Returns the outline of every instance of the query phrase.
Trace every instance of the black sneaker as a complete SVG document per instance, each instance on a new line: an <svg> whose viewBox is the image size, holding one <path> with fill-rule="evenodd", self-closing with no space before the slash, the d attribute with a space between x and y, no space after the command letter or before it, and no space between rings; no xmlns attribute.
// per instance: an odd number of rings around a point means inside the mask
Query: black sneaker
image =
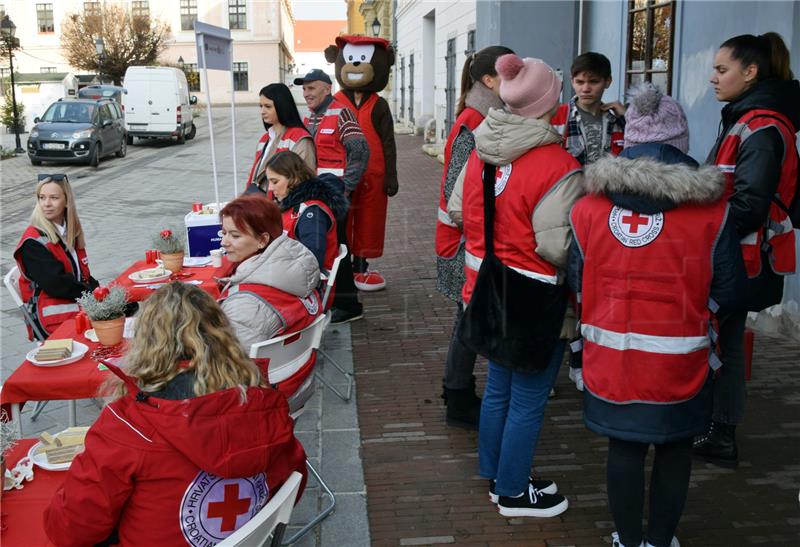
<svg viewBox="0 0 800 547"><path fill-rule="evenodd" d="M501 515L508 517L522 517L526 516L537 517L554 517L564 512L568 507L568 503L567 499L559 494L548 494L538 491L533 485L529 485L528 490L519 497L515 497L499 496L498 503L498 510Z"/></svg>
<svg viewBox="0 0 800 547"><path fill-rule="evenodd" d="M529 477L529 485L531 485L539 491L546 494L556 494L558 490L556 483L550 480L539 480ZM489 493L490 502L497 504L498 502L498 496L495 492L496 484L496 480L490 480Z"/></svg>
<svg viewBox="0 0 800 547"><path fill-rule="evenodd" d="M356 310L347 310L339 308L332 308L331 324L340 324L354 321L363 318L363 307Z"/></svg>

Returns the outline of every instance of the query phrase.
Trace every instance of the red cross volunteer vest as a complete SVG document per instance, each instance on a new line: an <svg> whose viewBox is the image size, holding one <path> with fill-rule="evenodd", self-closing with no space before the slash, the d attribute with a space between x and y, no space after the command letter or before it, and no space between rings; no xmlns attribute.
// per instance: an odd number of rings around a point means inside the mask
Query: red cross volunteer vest
<svg viewBox="0 0 800 547"><path fill-rule="evenodd" d="M727 182L726 198L733 193L737 158L741 145L755 132L768 127L773 127L779 130L783 139L784 147L783 160L776 195L777 199L787 207L791 204L797 191L798 161L795 140L795 129L789 120L779 112L763 109L755 109L742 116L727 132L717 152L715 163L725 175ZM748 276L752 278L758 276L762 268L760 251L763 247L767 252L773 272L780 275L788 275L796 272L797 262L794 229L787 213L774 202L770 205L769 213L763 229L745 236L741 241L743 256Z"/></svg>
<svg viewBox="0 0 800 547"><path fill-rule="evenodd" d="M495 186L495 253L504 265L526 276L547 283L558 284L557 268L535 253L537 245L532 223L532 213L542 198L564 179L582 168L578 161L556 143L532 149L510 164L498 167ZM483 163L474 151L468 162L463 191L463 223L466 242L465 267L466 281L462 291L463 301L468 304L485 252L483 221L483 198L482 181Z"/></svg>
<svg viewBox="0 0 800 547"><path fill-rule="evenodd" d="M285 131L279 142L277 144L274 153L288 150L292 151L295 145L303 138L312 138L305 128L295 127L288 127ZM269 133L264 133L258 142L254 163L252 165L248 177L247 185L254 183L254 178L257 174L256 171L261 161L262 155L266 150L266 146L269 140Z"/></svg>
<svg viewBox="0 0 800 547"><path fill-rule="evenodd" d="M28 226L16 246L13 254L21 274L19 281L19 288L21 296L24 302L32 306L39 323L48 334L53 332L62 322L73 317L79 310L78 304L72 300L52 297L38 288L33 280L28 277L21 257L21 248L25 241L32 240L46 247L51 254L63 265L65 272L75 274L72 262L67 255L67 251L59 244L53 243L33 226ZM82 282L88 283L90 276L88 264L88 258L84 249L75 249L79 264L79 271L75 278ZM28 326L28 333L29 339L33 339L32 329Z"/></svg>
<svg viewBox="0 0 800 547"><path fill-rule="evenodd" d="M581 300L581 331L583 338L583 377L586 388L597 397L610 403L679 403L693 398L703 386L709 373L712 350L709 327L712 316L709 306L710 289L713 276L713 258L716 242L724 225L728 209L725 199L711 205L682 205L672 210L652 215L642 214L616 206L605 196L592 195L581 198L570 211L573 232L584 259Z"/></svg>
<svg viewBox="0 0 800 547"><path fill-rule="evenodd" d="M330 173L340 177L344 176L344 169L346 165L346 150L341 141L338 122L339 116L344 106L334 99L328 106L317 127L314 136L314 141L316 149L317 169L317 174ZM304 120L304 124L308 127L309 119L307 116Z"/></svg>
<svg viewBox="0 0 800 547"><path fill-rule="evenodd" d="M311 324L321 312L320 300L317 291L313 291L308 297L301 298L268 285L251 283L230 286L220 297L221 301L229 296L241 292L245 292L253 294L269 304L281 318L284 326L275 336L302 330Z"/></svg>
<svg viewBox="0 0 800 547"><path fill-rule="evenodd" d="M437 219L435 241L435 249L438 256L444 258L452 258L457 252L462 236L461 231L458 227L450 218L447 212L447 200L445 194L445 184L450 164L453 143L463 128L471 132L483 121L484 116L474 109L467 106L456 120L449 134L444 151L444 169L440 189L440 198Z"/></svg>
<svg viewBox="0 0 800 547"><path fill-rule="evenodd" d="M334 261L338 254L337 226L335 217L328 206L323 202L319 200L310 200L300 204L295 207L282 212L283 229L285 230L290 238L297 240L296 233L296 226L304 211L309 207L315 205L319 207L327 215L330 220L331 225L326 234L326 249L323 267L329 271L333 266Z"/></svg>

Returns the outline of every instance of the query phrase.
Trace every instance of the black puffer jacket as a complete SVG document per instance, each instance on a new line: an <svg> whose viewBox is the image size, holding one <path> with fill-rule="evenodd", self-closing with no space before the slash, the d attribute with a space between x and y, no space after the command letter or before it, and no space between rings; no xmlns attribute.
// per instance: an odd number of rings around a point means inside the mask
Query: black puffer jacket
<svg viewBox="0 0 800 547"><path fill-rule="evenodd" d="M776 191L783 161L784 145L782 137L777 129L770 128L753 134L740 146L734 178L734 192L729 199L732 217L740 237L762 228L767 218L772 197ZM713 165L720 145L734 124L749 111L756 109L768 109L784 114L794 125L796 129L800 128L800 83L796 80L789 81L765 80L757 84L737 99L722 108L721 130L716 142L706 161ZM782 277L773 273L769 267L764 267L759 277L749 280L747 310L758 311L781 301L784 281ZM763 264L769 264L766 256L762 256Z"/></svg>
<svg viewBox="0 0 800 547"><path fill-rule="evenodd" d="M343 185L340 178L330 175L323 175L319 177L314 177L303 182L290 191L286 197L278 202L281 212L289 210L297 210L302 203L314 200L320 201L327 205L338 222L343 222L349 206L348 200L343 193ZM295 238L306 246L316 257L321 267L323 267L327 248L327 233L333 226L328 216L317 206L313 205L304 210L295 227Z"/></svg>

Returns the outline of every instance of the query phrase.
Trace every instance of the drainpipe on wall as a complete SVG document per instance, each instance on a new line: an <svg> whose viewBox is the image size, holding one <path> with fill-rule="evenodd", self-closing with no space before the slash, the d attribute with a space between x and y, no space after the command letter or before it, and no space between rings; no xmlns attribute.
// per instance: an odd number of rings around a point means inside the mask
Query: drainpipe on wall
<svg viewBox="0 0 800 547"><path fill-rule="evenodd" d="M394 115L394 121L398 122L397 110L398 96L397 77L396 79L397 71L396 67L399 59L399 54L397 50L397 18L396 14L397 8L397 0L392 0L392 25L391 38L392 46L395 50L395 68L394 72L395 76L392 82L392 111Z"/></svg>
<svg viewBox="0 0 800 547"><path fill-rule="evenodd" d="M582 54L583 44L583 33L584 11L584 0L579 0L578 5L579 5L578 18L577 43L577 51L576 56Z"/></svg>

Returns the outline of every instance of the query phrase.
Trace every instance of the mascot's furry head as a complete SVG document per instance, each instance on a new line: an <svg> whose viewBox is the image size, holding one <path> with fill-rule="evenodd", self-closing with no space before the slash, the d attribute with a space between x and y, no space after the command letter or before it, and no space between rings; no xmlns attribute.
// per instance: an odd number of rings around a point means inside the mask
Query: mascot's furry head
<svg viewBox="0 0 800 547"><path fill-rule="evenodd" d="M388 41L384 39L375 37L345 35L336 37L336 45L330 45L324 51L327 62L335 63L336 71L336 79L343 88L355 91L367 91L378 92L384 89L387 85L390 73L390 67L395 63L395 54Z"/></svg>

